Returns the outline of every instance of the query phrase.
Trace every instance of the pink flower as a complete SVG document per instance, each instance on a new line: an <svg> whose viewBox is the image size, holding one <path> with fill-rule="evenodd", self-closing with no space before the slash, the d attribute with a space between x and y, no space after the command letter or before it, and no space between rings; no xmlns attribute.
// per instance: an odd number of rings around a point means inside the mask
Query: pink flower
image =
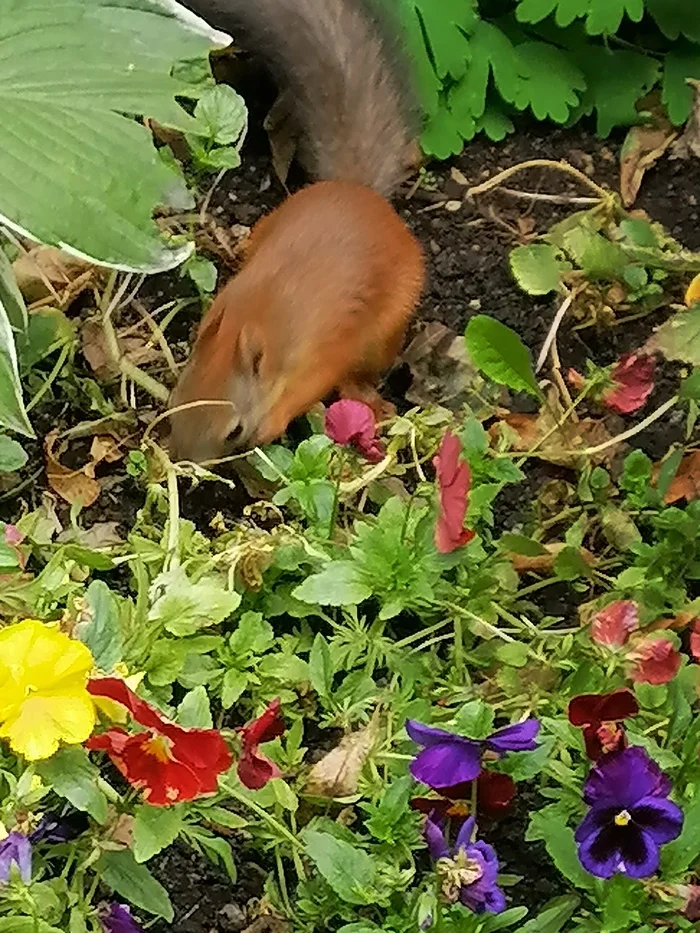
<svg viewBox="0 0 700 933"><path fill-rule="evenodd" d="M376 425L373 413L370 407L363 403L352 399L342 399L330 405L325 414L325 433L332 440L341 446L352 445L369 463L377 463L382 460L385 454L384 448L376 433Z"/></svg>
<svg viewBox="0 0 700 933"><path fill-rule="evenodd" d="M697 619L694 623L690 638L690 650L695 660L700 662L700 619Z"/></svg>
<svg viewBox="0 0 700 933"><path fill-rule="evenodd" d="M611 603L594 616L591 628L591 637L596 643L611 648L619 648L626 644L631 633L639 627L639 622L637 606L633 601L619 600Z"/></svg>
<svg viewBox="0 0 700 933"><path fill-rule="evenodd" d="M644 404L654 388L655 361L653 357L642 353L631 353L622 355L611 373L611 379L615 384L602 395L602 401L609 408L622 414L628 414L639 410Z"/></svg>
<svg viewBox="0 0 700 933"><path fill-rule="evenodd" d="M471 541L476 532L464 528L464 520L466 515L471 476L468 464L460 460L461 446L459 438L448 430L443 437L439 451L433 460L436 473L440 502L440 510L435 529L435 543L439 553L449 553Z"/></svg>
<svg viewBox="0 0 700 933"><path fill-rule="evenodd" d="M15 547L21 544L24 540L24 535L17 527L9 523L5 528L5 542L9 545Z"/></svg>
<svg viewBox="0 0 700 933"><path fill-rule="evenodd" d="M643 640L628 656L632 664L629 672L633 681L655 685L665 684L671 681L677 673L681 664L681 655L669 640L662 637Z"/></svg>

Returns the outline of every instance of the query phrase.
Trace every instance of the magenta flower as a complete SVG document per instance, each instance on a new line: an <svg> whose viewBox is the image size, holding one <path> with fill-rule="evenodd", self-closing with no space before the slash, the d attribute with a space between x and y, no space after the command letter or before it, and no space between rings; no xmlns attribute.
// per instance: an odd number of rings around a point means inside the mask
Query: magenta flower
<svg viewBox="0 0 700 933"><path fill-rule="evenodd" d="M134 919L128 906L115 903L111 903L101 916L101 921L105 933L142 933L142 928Z"/></svg>
<svg viewBox="0 0 700 933"><path fill-rule="evenodd" d="M0 843L0 884L6 884L10 881L11 868L13 864L17 867L20 876L25 885L31 881L31 862L32 850L31 843L26 835L16 832L11 832Z"/></svg>
<svg viewBox="0 0 700 933"><path fill-rule="evenodd" d="M506 905L505 896L497 884L499 866L497 857L493 847L482 841L472 842L476 821L472 818L465 821L457 836L453 849L449 848L439 824L428 817L424 831L430 854L436 862L436 871L440 879L442 895L450 903L460 902L475 913L489 912L495 914L502 912Z"/></svg>
<svg viewBox="0 0 700 933"><path fill-rule="evenodd" d="M343 446L352 445L369 463L377 463L382 460L385 454L384 448L376 433L376 425L374 415L370 407L363 403L352 399L343 399L330 405L325 414L325 433L334 442Z"/></svg>
<svg viewBox="0 0 700 933"><path fill-rule="evenodd" d="M584 800L591 807L575 834L581 864L590 874L607 879L619 872L634 878L647 878L659 868L659 846L679 837L683 823L683 813L677 805L667 799L671 789L670 781L641 747L629 747L602 757L590 771L584 789Z"/></svg>
<svg viewBox="0 0 700 933"><path fill-rule="evenodd" d="M411 739L424 748L411 763L410 770L414 778L434 789L439 790L476 779L480 775L482 750L486 749L495 753L500 757L508 751L523 751L534 750L537 746L535 741L541 725L537 719L532 718L500 729L484 740L472 740L451 732L431 727L413 720L407 720L406 729Z"/></svg>
<svg viewBox="0 0 700 933"><path fill-rule="evenodd" d="M655 362L654 357L641 353L629 353L621 356L611 372L612 386L602 396L603 403L609 408L622 414L627 414L635 412L643 406L654 388Z"/></svg>
<svg viewBox="0 0 700 933"><path fill-rule="evenodd" d="M448 430L443 437L438 453L433 459L439 493L440 507L435 529L435 542L437 550L441 553L449 553L469 543L475 535L475 531L464 528L464 520L467 512L471 475L469 465L460 459L461 449L460 439Z"/></svg>

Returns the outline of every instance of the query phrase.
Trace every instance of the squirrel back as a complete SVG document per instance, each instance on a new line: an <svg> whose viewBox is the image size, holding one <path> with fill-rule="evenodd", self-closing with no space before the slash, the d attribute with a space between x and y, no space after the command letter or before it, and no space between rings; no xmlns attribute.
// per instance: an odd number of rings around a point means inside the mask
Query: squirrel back
<svg viewBox="0 0 700 933"><path fill-rule="evenodd" d="M264 60L280 86L288 90L305 143L305 164L315 179L347 181L369 187L388 198L394 192L405 172L408 151L416 136L417 120L410 84L410 71L398 39L399 27L390 23L388 11L376 9L383 0L187 0L187 5L213 25L229 31Z"/></svg>

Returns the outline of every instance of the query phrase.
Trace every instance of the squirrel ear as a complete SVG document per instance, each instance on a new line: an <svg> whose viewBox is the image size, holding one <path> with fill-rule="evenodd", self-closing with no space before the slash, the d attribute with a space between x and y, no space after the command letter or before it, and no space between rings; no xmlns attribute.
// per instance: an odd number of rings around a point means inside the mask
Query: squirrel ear
<svg viewBox="0 0 700 933"><path fill-rule="evenodd" d="M219 329L223 321L226 308L225 302L223 299L223 293L219 293L202 319L199 326L196 339L198 341L214 337Z"/></svg>

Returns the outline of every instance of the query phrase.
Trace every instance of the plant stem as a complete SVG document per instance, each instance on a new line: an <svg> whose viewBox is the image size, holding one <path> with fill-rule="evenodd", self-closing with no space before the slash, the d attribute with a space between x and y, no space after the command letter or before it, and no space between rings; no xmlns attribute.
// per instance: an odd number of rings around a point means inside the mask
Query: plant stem
<svg viewBox="0 0 700 933"><path fill-rule="evenodd" d="M679 395L675 395L635 426L596 446L587 448L581 451L571 452L579 456L589 456L603 451L634 436L659 419L669 410L677 404L680 399Z"/></svg>
<svg viewBox="0 0 700 933"><path fill-rule="evenodd" d="M334 492L334 499L332 509L328 535L329 539L332 539L338 516L342 476L343 470L346 460L346 456L345 447L341 449L338 459L338 472Z"/></svg>
<svg viewBox="0 0 700 933"><path fill-rule="evenodd" d="M241 803L270 825L276 832L286 839L297 851L301 852L305 851L303 845L299 839L291 833L289 829L281 822L255 802L235 788L223 781L220 781L220 789L231 797Z"/></svg>
<svg viewBox="0 0 700 933"><path fill-rule="evenodd" d="M467 189L467 196L472 198L500 185L509 178L522 171L534 168L550 168L570 175L583 183L597 194L601 200L608 198L610 194L582 172L564 161L558 161L547 159L534 159L520 163L501 172L480 185Z"/></svg>
<svg viewBox="0 0 700 933"><path fill-rule="evenodd" d="M49 375L32 399L28 403L26 407L27 413L31 412L47 392L61 371L67 359L70 352L70 345L67 341L61 349L59 356Z"/></svg>

